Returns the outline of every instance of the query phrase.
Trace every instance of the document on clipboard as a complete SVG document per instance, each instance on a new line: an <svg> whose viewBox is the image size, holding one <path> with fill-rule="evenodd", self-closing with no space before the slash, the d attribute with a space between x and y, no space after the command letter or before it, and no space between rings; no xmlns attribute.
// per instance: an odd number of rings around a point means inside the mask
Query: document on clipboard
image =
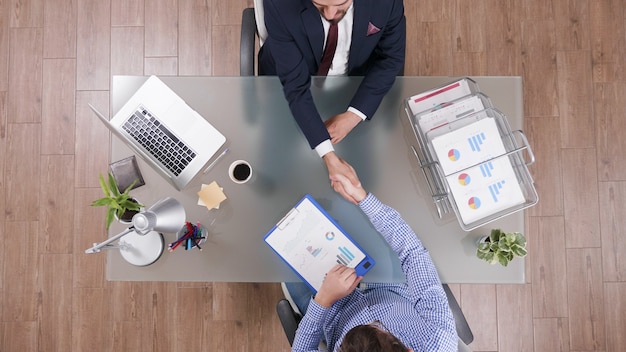
<svg viewBox="0 0 626 352"><path fill-rule="evenodd" d="M326 273L337 264L342 264L355 269L357 276L363 276L375 265L375 261L346 233L312 197L307 194L265 235L264 240L274 251L283 260L316 292L321 286Z"/></svg>

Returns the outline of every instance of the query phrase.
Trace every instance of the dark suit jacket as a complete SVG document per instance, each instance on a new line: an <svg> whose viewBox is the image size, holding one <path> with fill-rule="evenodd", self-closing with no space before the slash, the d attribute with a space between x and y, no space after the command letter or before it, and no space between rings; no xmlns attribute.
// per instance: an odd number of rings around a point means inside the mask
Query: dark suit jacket
<svg viewBox="0 0 626 352"><path fill-rule="evenodd" d="M259 52L259 72L263 74L278 75L282 83L285 95L292 113L312 148L329 138L328 132L315 106L310 92L311 76L316 74L323 54L324 32L319 12L310 0L263 0L265 21L269 36ZM373 116L384 96L392 86L396 76L404 65L406 34L406 21L404 15L403 0L354 0L354 18L352 39L348 63L348 75L365 76L349 105L365 114L369 119ZM368 27L370 23L381 30L376 33L368 35Z"/></svg>

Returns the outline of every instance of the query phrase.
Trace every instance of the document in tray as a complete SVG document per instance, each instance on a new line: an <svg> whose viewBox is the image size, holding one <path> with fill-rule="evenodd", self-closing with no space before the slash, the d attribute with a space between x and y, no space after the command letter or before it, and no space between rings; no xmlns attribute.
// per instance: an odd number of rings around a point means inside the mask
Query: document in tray
<svg viewBox="0 0 626 352"><path fill-rule="evenodd" d="M455 101L449 105L444 105L431 111L417 115L417 121L419 129L425 134L430 131L445 125L459 120L475 112L486 109L479 95L471 95L466 98Z"/></svg>
<svg viewBox="0 0 626 352"><path fill-rule="evenodd" d="M444 104L460 98L472 93L472 90L466 78L437 89L429 91L413 96L408 99L408 104L411 111L414 115L424 111L436 108Z"/></svg>
<svg viewBox="0 0 626 352"><path fill-rule="evenodd" d="M495 119L491 117L485 117L463 127L449 131L443 134L435 134L439 129L431 131L427 136L430 142L445 176L456 172L480 163L503 154L506 152ZM433 133L437 136L432 137ZM443 127L440 129L447 129Z"/></svg>
<svg viewBox="0 0 626 352"><path fill-rule="evenodd" d="M524 203L525 199L513 168L505 149L495 119L491 117L485 117L468 125L438 136L432 139L431 143L441 166L460 215L464 223L468 224L516 205Z"/></svg>
<svg viewBox="0 0 626 352"><path fill-rule="evenodd" d="M361 249L355 241L347 234L341 228L310 195L305 195L283 219L266 234L264 241L316 292L320 289L326 273L337 264L342 264L355 269L358 276L364 276L374 265L375 261Z"/></svg>
<svg viewBox="0 0 626 352"><path fill-rule="evenodd" d="M452 195L461 218L465 224L469 224L504 210L526 202L520 185L508 156L503 156L475 166L458 173L446 177Z"/></svg>

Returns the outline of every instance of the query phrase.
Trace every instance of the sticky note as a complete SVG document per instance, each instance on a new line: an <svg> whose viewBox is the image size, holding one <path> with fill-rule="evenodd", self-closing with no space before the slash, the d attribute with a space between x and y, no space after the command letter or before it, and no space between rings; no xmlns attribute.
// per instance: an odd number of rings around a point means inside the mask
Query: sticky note
<svg viewBox="0 0 626 352"><path fill-rule="evenodd" d="M198 193L199 198L198 205L202 205L206 206L209 210L214 209L218 209L221 202L227 199L227 198L223 192L223 188L218 185L216 181L214 181L207 185L203 184L200 191Z"/></svg>

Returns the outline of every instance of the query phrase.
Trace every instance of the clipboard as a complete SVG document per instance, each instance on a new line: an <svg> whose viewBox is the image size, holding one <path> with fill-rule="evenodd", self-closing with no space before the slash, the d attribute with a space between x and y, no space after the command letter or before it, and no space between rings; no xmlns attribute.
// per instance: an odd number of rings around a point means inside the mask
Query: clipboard
<svg viewBox="0 0 626 352"><path fill-rule="evenodd" d="M320 288L326 273L337 264L342 264L355 269L357 276L363 276L375 265L375 261L350 237L310 195L306 194L265 236L264 240L277 255L316 293Z"/></svg>

